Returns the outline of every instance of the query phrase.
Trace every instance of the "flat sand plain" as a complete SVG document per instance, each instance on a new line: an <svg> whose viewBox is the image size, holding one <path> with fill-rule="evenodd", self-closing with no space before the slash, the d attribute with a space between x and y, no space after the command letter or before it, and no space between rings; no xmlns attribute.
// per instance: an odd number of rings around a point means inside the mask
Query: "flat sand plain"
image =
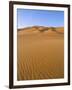
<svg viewBox="0 0 72 90"><path fill-rule="evenodd" d="M34 27L30 27L17 30L17 80L31 80L48 79L55 79L64 78L64 28L62 27L49 28L45 27L35 26Z"/></svg>

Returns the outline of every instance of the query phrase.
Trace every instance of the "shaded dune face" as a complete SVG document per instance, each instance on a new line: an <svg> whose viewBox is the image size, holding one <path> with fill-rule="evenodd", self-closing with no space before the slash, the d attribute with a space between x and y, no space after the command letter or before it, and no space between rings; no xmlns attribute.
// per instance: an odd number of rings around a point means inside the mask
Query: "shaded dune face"
<svg viewBox="0 0 72 90"><path fill-rule="evenodd" d="M64 78L64 28L62 27L55 27L57 28L52 27L36 26L32 26L34 27L23 28L18 30L17 33L17 79L20 80L31 80L48 79L53 79Z"/></svg>

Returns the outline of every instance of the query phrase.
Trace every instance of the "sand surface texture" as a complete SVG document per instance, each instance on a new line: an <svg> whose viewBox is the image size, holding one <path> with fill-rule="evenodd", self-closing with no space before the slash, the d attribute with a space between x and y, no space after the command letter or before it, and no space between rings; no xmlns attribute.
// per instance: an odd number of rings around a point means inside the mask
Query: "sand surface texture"
<svg viewBox="0 0 72 90"><path fill-rule="evenodd" d="M38 26L34 26L32 27L24 28L17 30L17 79L20 80L31 80L48 79L52 79L63 78L64 76L64 28L62 27L48 27Z"/></svg>

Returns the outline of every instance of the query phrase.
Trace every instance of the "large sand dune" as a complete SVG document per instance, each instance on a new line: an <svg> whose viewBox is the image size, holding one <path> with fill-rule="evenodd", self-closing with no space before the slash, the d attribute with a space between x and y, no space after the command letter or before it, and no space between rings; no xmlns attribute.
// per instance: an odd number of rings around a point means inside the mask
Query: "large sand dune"
<svg viewBox="0 0 72 90"><path fill-rule="evenodd" d="M64 28L62 27L54 27L56 28L51 27L37 26L32 26L34 27L23 28L18 30L17 33L17 61L18 59L17 66L17 79L20 80L31 80L46 79L50 79L63 78L64 76L64 33L63 35L64 31Z"/></svg>

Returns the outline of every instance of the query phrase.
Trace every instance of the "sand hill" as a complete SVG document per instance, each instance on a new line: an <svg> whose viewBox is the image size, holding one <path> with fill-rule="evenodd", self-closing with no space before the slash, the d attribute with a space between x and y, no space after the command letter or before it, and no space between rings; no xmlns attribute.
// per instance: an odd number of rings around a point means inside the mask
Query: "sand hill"
<svg viewBox="0 0 72 90"><path fill-rule="evenodd" d="M46 33L44 32L49 33L50 33L63 34L64 32L64 28L62 27L50 27L38 26L31 26L33 27L29 27L18 29L20 35L21 34L25 34L38 33Z"/></svg>
<svg viewBox="0 0 72 90"><path fill-rule="evenodd" d="M62 27L52 27L36 26L31 26L33 27L22 28L17 30L17 61L18 59L17 66L17 79L20 80L31 80L48 79L52 79L63 78L64 76L64 28Z"/></svg>

